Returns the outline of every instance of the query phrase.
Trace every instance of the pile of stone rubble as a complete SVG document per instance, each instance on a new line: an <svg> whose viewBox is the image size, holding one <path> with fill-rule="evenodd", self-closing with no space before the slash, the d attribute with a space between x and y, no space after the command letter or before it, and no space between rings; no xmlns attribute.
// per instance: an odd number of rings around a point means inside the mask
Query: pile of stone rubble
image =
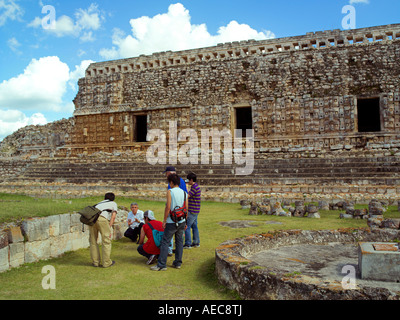
<svg viewBox="0 0 400 320"><path fill-rule="evenodd" d="M239 200L243 210L249 210L249 215L270 215L290 217L296 217L321 218L319 211L324 210L345 211L340 213L340 219L366 219L369 227L400 229L400 219L384 219L384 214L387 210L387 203L374 199L370 201L367 208L359 209L355 209L355 205L354 201L336 201L330 203L326 201L319 201L318 205L312 204L307 204L302 200L295 200L293 207L290 200L279 200L272 198L265 198L260 201L253 201L246 199ZM400 201L398 201L398 209L400 213Z"/></svg>
<svg viewBox="0 0 400 320"><path fill-rule="evenodd" d="M240 203L243 209L250 209L249 215L270 215L292 217L302 217L315 218L319 219L320 215L318 211L318 207L312 204L306 206L303 200L295 201L295 207L291 206L290 201L286 200L281 201L274 199L270 199L266 198L258 202L251 201L245 200L241 200Z"/></svg>

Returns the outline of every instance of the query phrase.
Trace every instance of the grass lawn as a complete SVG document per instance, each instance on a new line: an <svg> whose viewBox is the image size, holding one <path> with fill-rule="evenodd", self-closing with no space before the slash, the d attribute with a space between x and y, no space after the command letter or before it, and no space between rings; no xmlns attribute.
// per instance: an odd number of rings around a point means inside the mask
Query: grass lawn
<svg viewBox="0 0 400 320"><path fill-rule="evenodd" d="M199 222L201 247L184 250L183 263L182 268L178 270L171 267L165 272L153 272L145 263L147 259L136 253L137 245L126 238L113 242L112 259L116 261L116 265L107 269L91 267L89 249L84 249L67 253L58 258L22 266L0 274L0 299L6 300L43 299L75 300L80 299L143 300L230 300L239 298L236 293L228 290L218 284L214 271L215 249L219 244L227 240L272 230L293 229L302 229L317 230L367 226L366 220L340 220L338 211L321 211L321 219L293 218L270 216L248 216L248 210L242 210L240 205L210 202L203 202ZM0 194L0 202L3 206L0 215L0 222L16 221L25 218L72 212L102 199L94 198L63 200L35 199L23 196ZM141 210L154 210L157 219L161 219L164 206L163 202L146 201L127 198L116 198L117 205L128 207L132 201L138 202ZM43 277L42 268L48 264L56 269L56 290L44 290L41 285ZM254 227L234 229L220 225L219 222L232 220L252 220ZM396 207L391 207L384 217L395 217L399 215ZM171 266L174 257L168 257L167 266ZM283 224L266 224L267 221L277 221Z"/></svg>

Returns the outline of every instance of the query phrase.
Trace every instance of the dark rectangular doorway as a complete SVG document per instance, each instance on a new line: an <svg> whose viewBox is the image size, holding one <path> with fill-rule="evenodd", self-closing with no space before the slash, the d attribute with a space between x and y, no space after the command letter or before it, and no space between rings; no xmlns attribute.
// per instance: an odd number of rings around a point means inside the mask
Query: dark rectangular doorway
<svg viewBox="0 0 400 320"><path fill-rule="evenodd" d="M245 138L246 136L246 129L253 129L252 108L250 107L245 107L241 108L236 108L236 129L241 129L242 131L242 137Z"/></svg>
<svg viewBox="0 0 400 320"><path fill-rule="evenodd" d="M136 142L146 142L147 134L147 115L139 115L141 116L136 116Z"/></svg>
<svg viewBox="0 0 400 320"><path fill-rule="evenodd" d="M380 104L380 98L374 98L370 99L358 99L357 102L358 124L358 132L377 132L381 131L381 127Z"/></svg>

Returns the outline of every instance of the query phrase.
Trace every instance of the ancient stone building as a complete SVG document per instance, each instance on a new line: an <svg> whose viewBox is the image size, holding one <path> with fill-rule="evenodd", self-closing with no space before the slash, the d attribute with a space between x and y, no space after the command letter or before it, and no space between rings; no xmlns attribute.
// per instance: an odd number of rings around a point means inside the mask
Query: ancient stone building
<svg viewBox="0 0 400 320"><path fill-rule="evenodd" d="M312 33L302 36L260 41L246 41L223 44L213 47L176 52L166 52L126 59L96 63L89 66L85 78L79 80L79 92L74 101L76 107L74 115L75 122L71 138L66 147L60 151L62 155L72 155L102 151L143 150L150 144L146 142L146 133L153 128L168 131L169 121L177 121L178 131L189 127L199 131L205 128L230 129L254 129L255 151L268 152L288 151L303 148L308 150L337 149L364 147L368 143L394 144L400 142L400 24L344 31L338 30Z"/></svg>
<svg viewBox="0 0 400 320"><path fill-rule="evenodd" d="M358 199L381 198L397 201L400 187L400 24L344 31L338 30L310 33L300 36L260 41L247 41L222 44L213 47L175 52L166 52L126 59L91 64L86 71L86 76L79 80L79 91L74 101L75 109L73 118L61 122L55 126L25 128L15 135L19 139L17 143L7 138L0 146L0 184L7 190L18 189L23 182L56 183L42 188L66 191L66 186L57 184L71 183L71 189L111 186L124 192L142 190L154 191L156 198L165 191L165 178L162 173L166 164L174 164L181 177L192 171L197 173L208 199L214 199L213 191L224 201L239 200L234 193L256 196L280 195L302 199L306 195L318 200L321 195L344 198L350 194ZM150 163L144 153L154 146L155 140L146 141L149 133L155 130L165 132L165 139L170 141L170 132L188 129L193 129L199 137L201 130L210 129L227 132L244 147L243 132L236 138L236 129L251 129L254 146L254 167L247 174L239 175L237 169L244 168L238 162L227 164L221 154L220 163L166 162ZM171 154L169 143L166 151ZM161 189L152 185L161 184ZM212 141L207 141L211 149ZM216 159L212 152L210 158Z"/></svg>

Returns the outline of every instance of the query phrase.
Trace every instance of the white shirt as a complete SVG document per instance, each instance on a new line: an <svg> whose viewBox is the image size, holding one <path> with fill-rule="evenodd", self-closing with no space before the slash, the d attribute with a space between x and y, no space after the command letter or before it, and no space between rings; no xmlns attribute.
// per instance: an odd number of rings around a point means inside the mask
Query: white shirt
<svg viewBox="0 0 400 320"><path fill-rule="evenodd" d="M185 193L186 195L186 201L188 198L188 196L186 192L180 188L179 187L175 187L175 188L170 189L171 197L171 204L170 209L171 211L175 209L177 207L183 207L185 203ZM166 223L175 223L171 218L169 214L166 221ZM183 219L178 223L180 224L186 221L187 220Z"/></svg>
<svg viewBox="0 0 400 320"><path fill-rule="evenodd" d="M144 212L140 210L137 210L137 212L135 216L131 210L128 214L128 215L127 219L129 220L130 219L132 223L133 222L130 226L130 228L134 229L140 225L140 223L144 223ZM135 219L138 219L140 222L135 221Z"/></svg>
<svg viewBox="0 0 400 320"><path fill-rule="evenodd" d="M96 204L96 208L103 211L100 215L107 219L109 221L111 220L111 216L112 212L105 211L103 210L107 210L116 211L117 213L118 208L117 204L114 201L104 200L97 205Z"/></svg>

